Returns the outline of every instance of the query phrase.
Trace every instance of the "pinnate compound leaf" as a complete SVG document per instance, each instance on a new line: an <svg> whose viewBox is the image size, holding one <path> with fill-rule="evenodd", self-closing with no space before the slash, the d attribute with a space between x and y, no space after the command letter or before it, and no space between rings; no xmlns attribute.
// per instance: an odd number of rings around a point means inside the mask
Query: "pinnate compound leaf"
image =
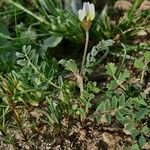
<svg viewBox="0 0 150 150"><path fill-rule="evenodd" d="M74 60L70 59L69 60L65 61L67 60L60 60L59 63L63 65L64 65L65 69L74 73L77 73L78 72L78 68L76 62Z"/></svg>
<svg viewBox="0 0 150 150"><path fill-rule="evenodd" d="M108 63L105 68L106 68L107 71L106 72L108 75L113 76L115 75L117 69L114 63Z"/></svg>

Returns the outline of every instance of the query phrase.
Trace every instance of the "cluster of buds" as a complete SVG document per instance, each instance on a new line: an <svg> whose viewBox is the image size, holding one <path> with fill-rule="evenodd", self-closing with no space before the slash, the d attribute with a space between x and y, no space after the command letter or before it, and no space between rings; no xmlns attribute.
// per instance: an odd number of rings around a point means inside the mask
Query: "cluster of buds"
<svg viewBox="0 0 150 150"><path fill-rule="evenodd" d="M85 30L89 30L92 24L93 19L94 21L95 15L95 9L94 4L91 3L91 5L89 2L85 2L83 5L83 8L78 11L79 18L82 23L82 25Z"/></svg>

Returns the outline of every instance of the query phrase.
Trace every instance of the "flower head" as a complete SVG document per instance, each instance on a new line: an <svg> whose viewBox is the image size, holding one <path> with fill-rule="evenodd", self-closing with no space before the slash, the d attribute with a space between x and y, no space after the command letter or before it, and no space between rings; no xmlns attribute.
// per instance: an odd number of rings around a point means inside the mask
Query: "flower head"
<svg viewBox="0 0 150 150"><path fill-rule="evenodd" d="M80 20L83 24L84 27L85 25L87 29L88 25L90 29L91 23L94 19L95 17L95 8L93 3L90 4L89 2L85 2L84 4L83 2L83 8L78 11L79 18Z"/></svg>
<svg viewBox="0 0 150 150"><path fill-rule="evenodd" d="M83 8L78 11L78 13L80 21L84 21L82 20L87 19L87 21L92 21L95 17L95 8L93 3L90 4L89 2L85 2L83 5Z"/></svg>

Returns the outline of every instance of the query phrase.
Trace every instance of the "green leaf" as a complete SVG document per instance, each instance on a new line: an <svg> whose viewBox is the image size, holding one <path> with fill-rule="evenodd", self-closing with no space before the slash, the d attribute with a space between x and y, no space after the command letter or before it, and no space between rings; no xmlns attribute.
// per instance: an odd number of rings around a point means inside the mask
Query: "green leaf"
<svg viewBox="0 0 150 150"><path fill-rule="evenodd" d="M122 94L119 99L119 106L124 106L125 104L125 96Z"/></svg>
<svg viewBox="0 0 150 150"><path fill-rule="evenodd" d="M39 55L36 53L32 59L32 63L35 65L37 65L38 61Z"/></svg>
<svg viewBox="0 0 150 150"><path fill-rule="evenodd" d="M22 31L20 34L20 38L22 43L28 43L35 42L35 41L37 37L37 35L35 31L30 29L29 29L25 31Z"/></svg>
<svg viewBox="0 0 150 150"><path fill-rule="evenodd" d="M16 52L16 56L19 58L22 58L26 56L22 53L18 52Z"/></svg>
<svg viewBox="0 0 150 150"><path fill-rule="evenodd" d="M75 75L78 71L78 68L76 62L74 60L70 59L66 61L64 60L60 60L59 63L63 65L64 65L65 69L74 73Z"/></svg>
<svg viewBox="0 0 150 150"><path fill-rule="evenodd" d="M43 72L44 72L47 64L45 61L43 61L40 66L40 71Z"/></svg>
<svg viewBox="0 0 150 150"><path fill-rule="evenodd" d="M131 133L134 129L134 127L133 123L128 123L128 121L125 125L124 123L124 130L129 132L131 135Z"/></svg>
<svg viewBox="0 0 150 150"><path fill-rule="evenodd" d="M111 81L110 83L108 83L106 87L109 89L107 90L113 90L117 88L118 86L117 82L115 80Z"/></svg>
<svg viewBox="0 0 150 150"><path fill-rule="evenodd" d="M124 121L124 117L122 113L118 111L115 113L115 115L117 119L117 120L122 121Z"/></svg>
<svg viewBox="0 0 150 150"><path fill-rule="evenodd" d="M21 59L23 60L17 60L17 64L21 66L28 66L28 61L25 59Z"/></svg>
<svg viewBox="0 0 150 150"><path fill-rule="evenodd" d="M141 135L138 141L138 142L142 148L142 145L143 147L145 143L146 145L146 140L144 136L142 135Z"/></svg>
<svg viewBox="0 0 150 150"><path fill-rule="evenodd" d="M135 98L132 100L136 103L146 106L148 106L144 99L140 98Z"/></svg>
<svg viewBox="0 0 150 150"><path fill-rule="evenodd" d="M131 112L132 111L127 108L122 108L120 111L121 113L126 114L130 114Z"/></svg>
<svg viewBox="0 0 150 150"><path fill-rule="evenodd" d="M58 82L60 87L62 88L64 84L64 82L62 77L61 74L58 78Z"/></svg>
<svg viewBox="0 0 150 150"><path fill-rule="evenodd" d="M87 86L88 91L95 93L97 93L101 90L97 87L96 86L96 82L91 82L93 83L89 82L88 81Z"/></svg>
<svg viewBox="0 0 150 150"><path fill-rule="evenodd" d="M34 100L29 100L29 103L33 106L38 106L39 104L39 102Z"/></svg>
<svg viewBox="0 0 150 150"><path fill-rule="evenodd" d="M149 108L139 108L138 112L136 114L136 119L137 121L142 119L147 115L149 114Z"/></svg>
<svg viewBox="0 0 150 150"><path fill-rule="evenodd" d="M108 63L105 68L106 68L107 71L106 72L108 75L113 76L115 75L117 69L114 63Z"/></svg>
<svg viewBox="0 0 150 150"><path fill-rule="evenodd" d="M26 73L30 75L32 72L32 68L28 67L24 67L20 70L22 71L20 72L25 74Z"/></svg>
<svg viewBox="0 0 150 150"><path fill-rule="evenodd" d="M110 110L111 106L110 100L108 98L105 102L105 108L106 110Z"/></svg>
<svg viewBox="0 0 150 150"><path fill-rule="evenodd" d="M100 104L96 109L96 111L105 111L106 110L105 107L105 102L101 102Z"/></svg>
<svg viewBox="0 0 150 150"><path fill-rule="evenodd" d="M137 144L133 144L131 148L131 150L140 150L139 145Z"/></svg>
<svg viewBox="0 0 150 150"><path fill-rule="evenodd" d="M144 126L143 128L142 126L141 133L145 134L145 135L150 133L150 129L146 126Z"/></svg>
<svg viewBox="0 0 150 150"><path fill-rule="evenodd" d="M133 98L129 98L126 102L127 107L128 106L131 106L133 103Z"/></svg>
<svg viewBox="0 0 150 150"><path fill-rule="evenodd" d="M72 105L72 109L75 110L77 110L78 107L77 104L73 104L75 105Z"/></svg>
<svg viewBox="0 0 150 150"><path fill-rule="evenodd" d="M145 65L143 61L141 60L143 59L136 59L134 63L134 66L139 69L142 69Z"/></svg>
<svg viewBox="0 0 150 150"><path fill-rule="evenodd" d="M113 96L112 101L112 108L118 108L118 100L116 96Z"/></svg>
<svg viewBox="0 0 150 150"><path fill-rule="evenodd" d="M131 132L133 139L137 139L136 138L140 133L141 132L137 129L133 129Z"/></svg>
<svg viewBox="0 0 150 150"><path fill-rule="evenodd" d="M146 62L150 62L150 51L146 51L144 55L144 57L146 61Z"/></svg>
<svg viewBox="0 0 150 150"><path fill-rule="evenodd" d="M63 37L53 36L50 37L45 40L44 41L43 46L44 50L47 50L47 48L51 48L55 47L62 41Z"/></svg>
<svg viewBox="0 0 150 150"><path fill-rule="evenodd" d="M28 55L29 58L32 59L34 58L36 51L35 53L35 49L34 49L30 51Z"/></svg>
<svg viewBox="0 0 150 150"><path fill-rule="evenodd" d="M30 53L31 49L31 45L26 46L25 44L22 48L23 53L27 55Z"/></svg>
<svg viewBox="0 0 150 150"><path fill-rule="evenodd" d="M50 82L54 77L54 70L52 69L50 70L49 71L47 77L49 80Z"/></svg>
<svg viewBox="0 0 150 150"><path fill-rule="evenodd" d="M118 79L120 83L124 83L122 82L126 81L126 79L130 77L130 74L128 70L126 68L123 73L120 73Z"/></svg>

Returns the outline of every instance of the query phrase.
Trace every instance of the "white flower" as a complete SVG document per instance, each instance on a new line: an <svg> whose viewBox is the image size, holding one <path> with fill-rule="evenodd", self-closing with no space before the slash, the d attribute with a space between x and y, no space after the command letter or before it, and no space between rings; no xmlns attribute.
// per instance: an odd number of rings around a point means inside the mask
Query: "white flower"
<svg viewBox="0 0 150 150"><path fill-rule="evenodd" d="M89 2L85 2L83 5L83 8L78 11L78 13L80 21L84 21L86 19L88 21L92 21L95 17L95 7L93 3L90 4Z"/></svg>

